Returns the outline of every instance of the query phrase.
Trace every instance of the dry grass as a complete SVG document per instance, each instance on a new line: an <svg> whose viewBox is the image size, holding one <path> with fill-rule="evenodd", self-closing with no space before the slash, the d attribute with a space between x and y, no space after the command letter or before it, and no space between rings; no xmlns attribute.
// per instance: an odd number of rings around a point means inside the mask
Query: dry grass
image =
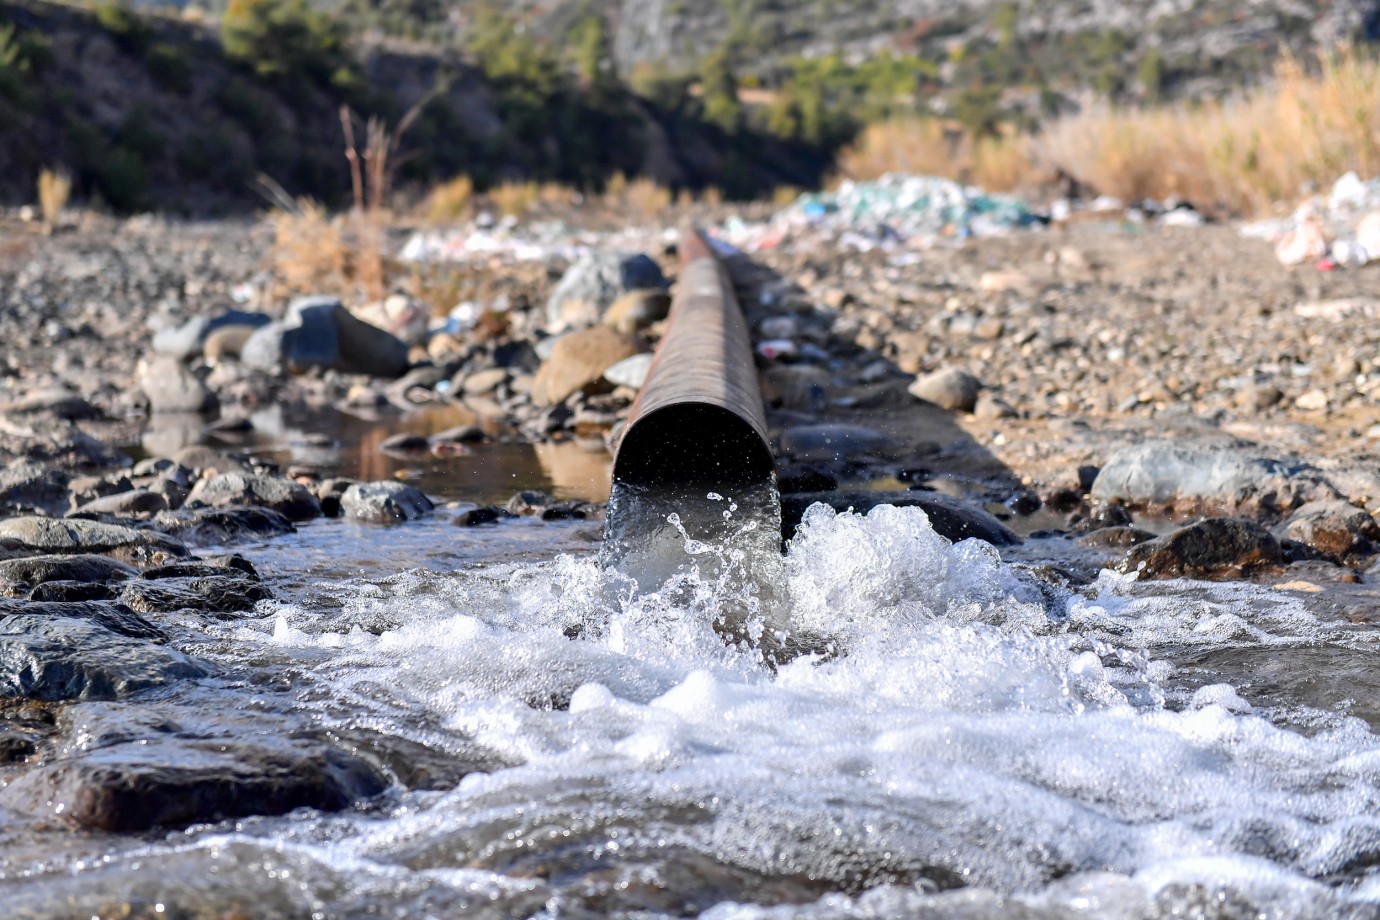
<svg viewBox="0 0 1380 920"><path fill-rule="evenodd" d="M1350 169L1364 176L1380 175L1380 63L1371 55L1347 48L1320 58L1311 68L1293 57L1280 60L1271 82L1231 100L1142 109L1094 107L1051 123L1036 137L1011 136L974 142L955 126L933 119L890 122L869 127L839 161L843 175L864 179L895 171L940 175L999 191L1031 188L1062 174L1123 200L1180 197L1217 213L1250 214L1295 201L1304 187L1324 185Z"/></svg>
<svg viewBox="0 0 1380 920"><path fill-rule="evenodd" d="M929 118L886 121L868 126L856 142L843 153L839 161L839 172L845 177L862 180L874 179L891 172L943 176L997 191L1006 191L1035 186L1047 173L1032 157L1029 138L1014 135L976 140L954 123Z"/></svg>
<svg viewBox="0 0 1380 920"><path fill-rule="evenodd" d="M488 191L488 198L496 209L505 216L521 217L531 211L541 199L541 189L537 182L506 182Z"/></svg>
<svg viewBox="0 0 1380 920"><path fill-rule="evenodd" d="M463 175L434 187L427 197L422 210L431 221L444 222L461 220L468 216L474 203L474 186L470 177Z"/></svg>
<svg viewBox="0 0 1380 920"><path fill-rule="evenodd" d="M621 172L615 174L607 183L601 202L605 208L617 214L644 219L653 219L664 216L673 203L673 193L650 178L640 177L630 180Z"/></svg>
<svg viewBox="0 0 1380 920"><path fill-rule="evenodd" d="M352 259L341 219L331 218L322 207L311 201L299 201L297 212L277 210L269 217L274 230L273 264L275 276L288 293L317 293L342 291L348 286Z"/></svg>
<svg viewBox="0 0 1380 920"><path fill-rule="evenodd" d="M37 185L39 203L44 222L50 228L56 226L58 219L70 196L72 185L70 177L66 171L60 168L55 170L43 169L40 174Z"/></svg>
<svg viewBox="0 0 1380 920"><path fill-rule="evenodd" d="M1177 195L1204 207L1237 214L1261 212L1280 202L1292 202L1306 186L1327 184L1349 169L1368 177L1380 174L1380 62L1353 49L1346 49L1323 57L1311 71L1295 58L1285 58L1277 65L1272 83L1228 102L1137 111L1091 111L1055 124L1038 140L1038 157L1099 190L1126 199Z"/></svg>

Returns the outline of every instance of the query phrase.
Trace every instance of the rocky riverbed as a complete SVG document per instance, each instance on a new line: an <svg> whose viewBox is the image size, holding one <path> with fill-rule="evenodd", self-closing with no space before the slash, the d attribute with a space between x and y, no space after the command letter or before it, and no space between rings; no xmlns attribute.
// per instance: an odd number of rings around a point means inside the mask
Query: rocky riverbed
<svg viewBox="0 0 1380 920"><path fill-rule="evenodd" d="M621 811L600 812L598 760L572 762L560 732L663 767L739 741L685 734L627 709L628 733L545 722L618 705L734 709L750 691L794 725L808 668L842 656L847 679L816 689L848 699L863 663L969 656L954 689L1007 665L1027 675L1040 719L1057 721L1055 697L1037 698L1052 666L1082 711L1123 705L1168 721L1216 705L1228 721L1258 708L1267 731L1328 736L1299 756L1311 764L1367 750L1378 715L1374 680L1353 683L1380 600L1368 586L1380 547L1375 272L1281 268L1268 249L1225 226L1161 226L1107 215L981 239L865 249L806 234L726 261L752 329L792 546L781 577L807 657L794 665L721 641L708 626L734 585L613 602L593 565L613 443L661 332L677 270L672 236L659 227L623 232L585 254L562 245L493 251L462 268L481 298L436 316L404 274L392 299L362 306L342 290L283 295L266 226L87 217L48 236L19 221L0 223L0 460L0 883L28 916L235 916L346 916L491 904L504 917L570 904L575 915L637 910L693 914L723 901L865 910L867 901L974 885L973 917L1018 894L1033 916L1063 916L1052 881L1072 870L1130 874L1156 862L1143 854L1102 862L1084 838L1063 840L1061 855L986 865L957 830L952 860L894 824L896 856L857 837L822 862L723 857L814 819L833 786L809 780L796 818L778 812L750 843L696 837L709 800L620 782L637 856L614 860ZM1287 875L1300 904L1324 884L1341 912L1375 894L1367 830L1310 861L1214 831L1220 853L1253 854ZM528 825L505 843L503 825L524 795L549 812L550 827L604 848L568 857ZM947 633L925 652L901 628L922 598L946 629L992 628L993 658ZM180 897L142 863L145 846L186 867L226 867ZM1272 787L1273 740L1228 766ZM321 856L341 839L366 879L354 888ZM1151 891L1149 916L1197 896L1179 885ZM271 884L254 900L252 863L273 850ZM770 774L807 742L777 734ZM446 674L409 674L403 648ZM669 856L638 834L651 827L671 835ZM109 859L128 869L126 884L99 881ZM1354 800L1326 812L1287 820L1340 821ZM406 842L367 842L373 824ZM511 846L534 833L530 863ZM899 645L870 652L873 633ZM900 602L898 620L870 619Z"/></svg>

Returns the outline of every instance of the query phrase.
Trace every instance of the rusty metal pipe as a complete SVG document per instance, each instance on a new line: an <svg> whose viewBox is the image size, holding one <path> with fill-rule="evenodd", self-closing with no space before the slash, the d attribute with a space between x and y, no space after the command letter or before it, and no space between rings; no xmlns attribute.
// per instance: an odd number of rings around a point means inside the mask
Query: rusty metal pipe
<svg viewBox="0 0 1380 920"><path fill-rule="evenodd" d="M613 470L614 482L643 487L695 484L730 487L766 482L774 486L774 467L748 331L727 274L699 231L689 229L682 232L679 247L681 267L664 337L656 353L648 375L633 406L617 449Z"/></svg>

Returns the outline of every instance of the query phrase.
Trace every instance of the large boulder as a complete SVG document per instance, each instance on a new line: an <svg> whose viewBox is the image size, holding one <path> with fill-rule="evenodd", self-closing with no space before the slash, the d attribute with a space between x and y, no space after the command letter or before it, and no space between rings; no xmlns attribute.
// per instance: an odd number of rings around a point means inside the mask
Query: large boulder
<svg viewBox="0 0 1380 920"><path fill-rule="evenodd" d="M0 616L0 696L57 701L84 699L118 699L139 691L185 679L210 675L210 668L171 648L109 628L115 623L101 623L95 618L47 615L39 612ZM99 605L49 604L28 607L91 607ZM118 604L110 609L119 612Z"/></svg>
<svg viewBox="0 0 1380 920"><path fill-rule="evenodd" d="M318 742L267 735L249 741L226 738L184 738L156 730L148 737L116 743L25 771L0 792L0 804L12 810L68 822L80 828L115 833L139 833L159 827L180 827L254 815L278 815L304 807L331 812L382 792L387 784L378 771L363 759Z"/></svg>
<svg viewBox="0 0 1380 920"><path fill-rule="evenodd" d="M433 510L434 506L428 497L418 489L400 482L381 481L368 483L356 483L348 487L340 498L340 504L343 516L353 520L372 523L397 523L415 519Z"/></svg>
<svg viewBox="0 0 1380 920"><path fill-rule="evenodd" d="M296 529L292 522L280 512L262 507L243 508L201 508L159 513L151 523L159 530L192 545L222 545L244 540L254 540L293 533Z"/></svg>
<svg viewBox="0 0 1380 920"><path fill-rule="evenodd" d="M646 254L623 252L591 252L581 257L570 266L547 300L547 326L553 330L592 325L600 320L611 305L623 295L634 291L665 290L670 286L656 263Z"/></svg>
<svg viewBox="0 0 1380 920"><path fill-rule="evenodd" d="M1269 513L1285 513L1310 501L1338 498L1338 492L1319 471L1301 461L1271 458L1245 446L1202 446L1156 440L1118 450L1099 471L1090 491L1093 499L1139 505L1172 505L1188 511L1184 506L1227 511L1248 510Z"/></svg>
<svg viewBox="0 0 1380 920"><path fill-rule="evenodd" d="M202 381L179 359L161 354L149 360L144 364L138 385L148 399L150 408L154 413L173 412L201 412L213 410L217 404L216 398Z"/></svg>
<svg viewBox="0 0 1380 920"><path fill-rule="evenodd" d="M0 469L0 513L13 514L42 510L55 515L67 509L68 503L70 475L52 466L26 459L19 458Z"/></svg>
<svg viewBox="0 0 1380 920"><path fill-rule="evenodd" d="M204 343L217 330L231 326L259 328L272 322L270 317L261 313L237 310L227 310L214 317L202 316L192 318L180 325L162 330L153 336L152 347L155 352L180 360L186 359L202 353Z"/></svg>
<svg viewBox="0 0 1380 920"><path fill-rule="evenodd" d="M30 516L0 521L0 547L12 556L55 554L100 554L140 567L158 565L189 555L185 546L160 533L83 519L55 519Z"/></svg>
<svg viewBox="0 0 1380 920"><path fill-rule="evenodd" d="M330 297L299 298L291 304L285 318L258 329L243 345L240 356L244 364L263 371L298 373L314 368L331 368L345 372L392 378L400 377L408 367L408 346L394 335L359 319L349 312L338 299Z"/></svg>
<svg viewBox="0 0 1380 920"><path fill-rule="evenodd" d="M1202 577L1237 577L1260 568L1282 564L1286 560L1280 542L1265 528L1251 521L1225 518L1210 518L1182 528L1162 537L1134 545L1118 567L1123 572L1138 572L1142 578Z"/></svg>
<svg viewBox="0 0 1380 920"><path fill-rule="evenodd" d="M1380 539L1380 527L1368 511L1342 500L1325 500L1307 503L1296 510L1285 523L1276 530L1276 536L1302 543L1335 560L1344 560L1355 557L1373 554Z"/></svg>
<svg viewBox="0 0 1380 920"><path fill-rule="evenodd" d="M642 350L637 339L620 333L607 326L596 326L563 336L555 342L550 354L537 373L532 389L532 401L539 406L553 405L561 402L574 393L602 380L604 374L610 367Z"/></svg>
<svg viewBox="0 0 1380 920"><path fill-rule="evenodd" d="M267 508L278 512L292 521L311 520L321 515L320 503L310 490L298 482L283 478L247 473L224 473L198 481L187 497L186 504L193 507L197 505L214 508L249 507Z"/></svg>

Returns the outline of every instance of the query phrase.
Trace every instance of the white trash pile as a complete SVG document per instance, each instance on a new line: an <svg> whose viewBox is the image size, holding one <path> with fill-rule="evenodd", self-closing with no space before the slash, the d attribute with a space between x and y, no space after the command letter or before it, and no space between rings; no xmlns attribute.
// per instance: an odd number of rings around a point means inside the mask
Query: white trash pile
<svg viewBox="0 0 1380 920"><path fill-rule="evenodd" d="M1274 244L1276 257L1284 266L1315 264L1319 269L1354 268L1380 260L1380 178L1364 181L1354 172L1349 172L1335 182L1327 195L1314 195L1299 205L1289 217L1251 222L1243 225L1240 231L1244 237L1263 239Z"/></svg>
<svg viewBox="0 0 1380 920"><path fill-rule="evenodd" d="M841 248L865 251L876 249L925 248L943 240L1005 235L1043 222L1016 197L992 194L939 177L889 174L877 180L864 182L846 181L830 192L804 194L765 223L749 223L737 218L729 219L716 236L740 250L751 252L774 248L791 239L833 237Z"/></svg>

